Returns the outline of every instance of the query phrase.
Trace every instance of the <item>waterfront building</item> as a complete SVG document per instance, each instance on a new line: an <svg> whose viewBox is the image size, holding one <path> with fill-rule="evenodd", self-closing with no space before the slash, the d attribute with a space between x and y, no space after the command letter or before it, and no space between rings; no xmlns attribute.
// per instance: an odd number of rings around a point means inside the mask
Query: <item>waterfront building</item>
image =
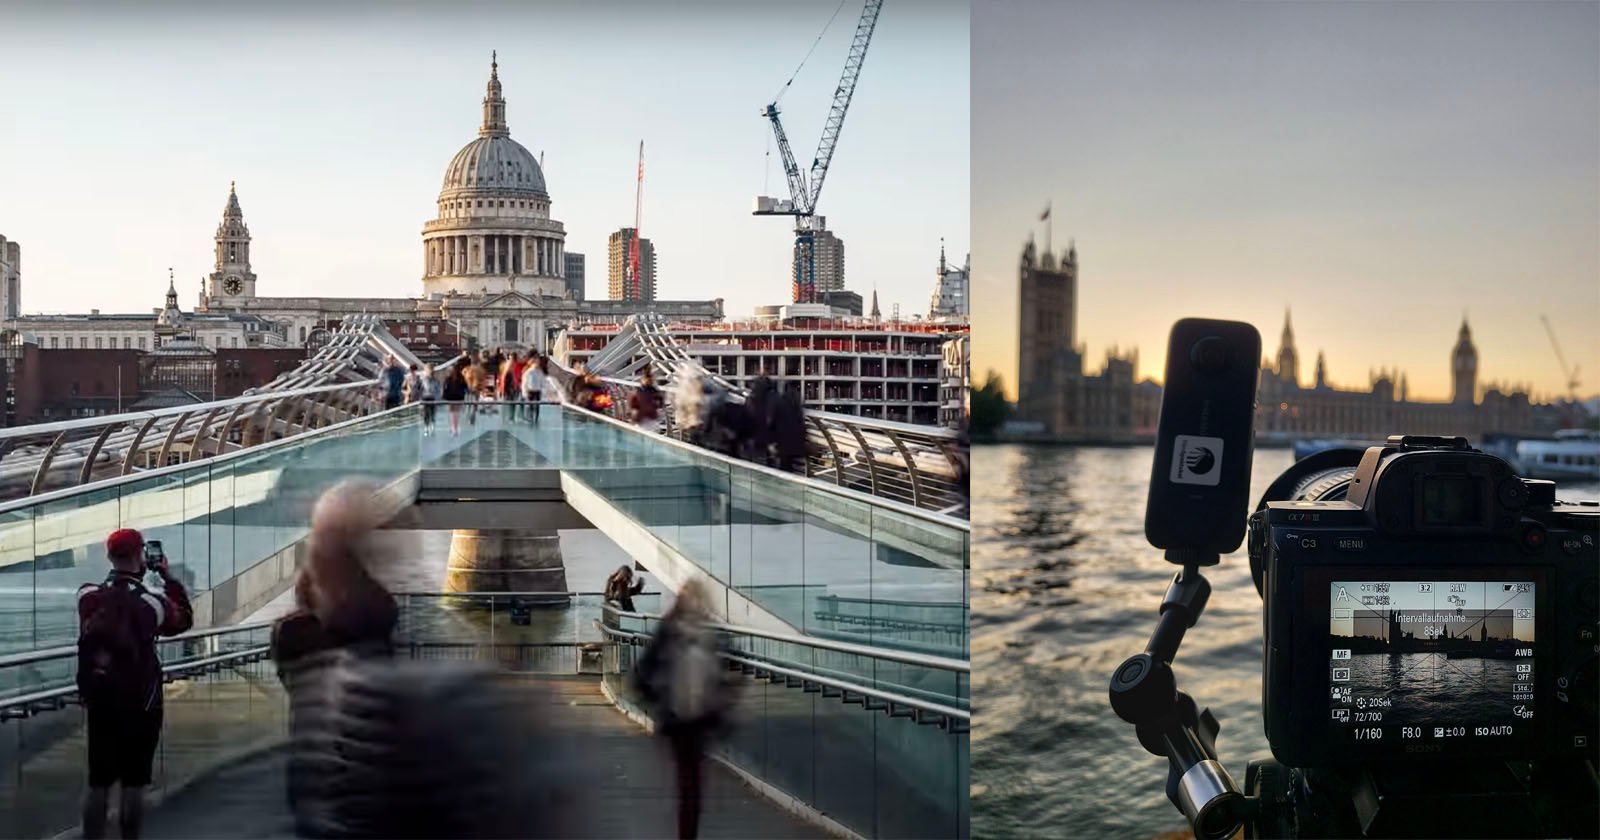
<svg viewBox="0 0 1600 840"><path fill-rule="evenodd" d="M1048 440L1094 442L1124 442L1134 440L1148 410L1148 398L1136 402L1137 351L1123 354L1112 348L1098 373L1085 372L1084 349L1074 344L1079 260L1074 244L1058 259L1047 250L1040 254L1031 237L1023 249L1019 272L1020 284L1018 394L1017 419L1031 431L1029 436Z"/></svg>
<svg viewBox="0 0 1600 840"><path fill-rule="evenodd" d="M14 319L20 314L20 244L14 241L8 241L4 236L0 236L0 319Z"/></svg>
<svg viewBox="0 0 1600 840"><path fill-rule="evenodd" d="M1256 427L1258 440L1275 442L1306 438L1341 438L1378 441L1391 434L1460 435L1480 443L1489 435L1527 436L1549 434L1563 424L1559 407L1535 403L1525 387L1502 384L1477 384L1477 353L1468 323L1464 317L1451 353L1452 393L1448 402L1434 402L1412 399L1404 372L1393 370L1370 371L1366 390L1337 388L1328 381L1325 358L1319 350L1311 385L1307 388L1300 381L1294 335L1287 311L1275 362L1262 360Z"/></svg>
<svg viewBox="0 0 1600 840"><path fill-rule="evenodd" d="M637 230L631 227L624 227L612 233L608 240L608 289L610 298L615 301L654 302L656 293L656 253L652 241L648 238L639 238L639 277L633 278L628 276L631 259L631 250Z"/></svg>
<svg viewBox="0 0 1600 840"><path fill-rule="evenodd" d="M946 343L967 338L967 325L938 325L919 322L871 323L855 319L803 315L807 306L825 310L820 304L792 304L785 318L709 324L670 323L665 330L704 368L743 388L764 373L786 387L798 387L806 408L933 426L941 422L941 387ZM616 329L608 325L588 324L564 330L551 353L569 367L586 360L608 344Z"/></svg>

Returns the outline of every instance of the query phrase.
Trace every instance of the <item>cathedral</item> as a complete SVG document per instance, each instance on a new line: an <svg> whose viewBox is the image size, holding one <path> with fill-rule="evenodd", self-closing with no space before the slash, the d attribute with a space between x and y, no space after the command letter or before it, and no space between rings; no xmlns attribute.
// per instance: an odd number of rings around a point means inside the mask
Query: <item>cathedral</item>
<svg viewBox="0 0 1600 840"><path fill-rule="evenodd" d="M423 224L421 296L396 298L266 297L251 264L252 238L235 184L231 185L214 238L214 271L204 279L195 311L182 312L170 277L165 304L143 313L112 315L13 315L0 322L0 329L44 348L115 348L151 350L180 335L206 347L316 347L331 336L345 317L364 313L384 317L394 332L417 350L478 346L547 351L560 329L579 323L619 323L631 315L650 310L683 322L721 320L723 300L637 302L581 299L581 280L569 284L567 268L580 255L567 253L564 226L551 215L552 203L541 164L529 150L512 138L496 57L492 62L477 136L461 148L446 166L435 218Z"/></svg>

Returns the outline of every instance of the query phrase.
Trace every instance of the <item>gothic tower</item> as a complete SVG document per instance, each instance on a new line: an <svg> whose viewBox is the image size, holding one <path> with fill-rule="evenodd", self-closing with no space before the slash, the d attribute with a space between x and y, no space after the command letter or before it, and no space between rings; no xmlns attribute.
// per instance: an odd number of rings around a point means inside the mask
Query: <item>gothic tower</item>
<svg viewBox="0 0 1600 840"><path fill-rule="evenodd" d="M244 221L233 183L230 183L230 192L221 223L215 233L215 269L208 279L207 296L210 302L225 301L242 297L253 297L256 293L256 277L251 269L249 256L250 234Z"/></svg>
<svg viewBox="0 0 1600 840"><path fill-rule="evenodd" d="M1280 379L1284 382L1298 384L1298 364L1289 312L1286 307L1285 321L1280 341L1280 347L1277 359L1277 372Z"/></svg>
<svg viewBox="0 0 1600 840"><path fill-rule="evenodd" d="M1319 350L1316 361L1315 374L1315 388L1319 389L1325 389L1327 385L1325 359L1323 351Z"/></svg>
<svg viewBox="0 0 1600 840"><path fill-rule="evenodd" d="M1458 335L1458 340L1452 355L1453 403L1460 405L1474 405L1476 400L1477 354L1471 339L1470 329L1464 316Z"/></svg>

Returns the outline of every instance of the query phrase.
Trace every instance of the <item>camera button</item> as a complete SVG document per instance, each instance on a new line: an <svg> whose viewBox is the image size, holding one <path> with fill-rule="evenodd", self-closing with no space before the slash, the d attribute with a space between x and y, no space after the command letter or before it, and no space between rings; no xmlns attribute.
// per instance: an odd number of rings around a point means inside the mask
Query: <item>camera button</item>
<svg viewBox="0 0 1600 840"><path fill-rule="evenodd" d="M1573 746L1577 748L1583 748L1588 746L1588 738L1584 735L1575 735L1573 739Z"/></svg>
<svg viewBox="0 0 1600 840"><path fill-rule="evenodd" d="M1335 539L1334 544L1337 550L1342 551L1356 552L1365 551L1367 547L1367 542L1365 538L1361 537L1343 537Z"/></svg>
<svg viewBox="0 0 1600 840"><path fill-rule="evenodd" d="M1538 551L1544 548L1547 538L1547 532L1542 528L1537 526L1533 526L1526 529L1522 535L1522 543L1524 548L1530 551Z"/></svg>
<svg viewBox="0 0 1600 840"><path fill-rule="evenodd" d="M1299 541L1300 548L1305 551L1313 551L1317 549L1319 544L1317 539L1313 537L1302 537Z"/></svg>

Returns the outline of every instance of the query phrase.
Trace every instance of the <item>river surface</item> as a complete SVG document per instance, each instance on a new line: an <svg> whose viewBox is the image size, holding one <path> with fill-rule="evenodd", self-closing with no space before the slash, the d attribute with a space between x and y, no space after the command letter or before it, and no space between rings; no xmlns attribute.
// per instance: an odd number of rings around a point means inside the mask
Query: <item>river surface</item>
<svg viewBox="0 0 1600 840"><path fill-rule="evenodd" d="M984 480L973 482L972 639L974 722L972 749L972 832L974 837L1151 837L1188 828L1163 793L1167 763L1140 748L1132 728L1112 713L1106 697L1110 674L1126 657L1142 651L1155 622L1163 591L1176 569L1144 541L1143 516L1153 449L1003 445L978 447L973 454ZM1215 713L1223 726L1217 743L1222 763L1241 784L1248 760L1270 756L1260 723L1261 602L1251 580L1247 555L1242 548L1205 572L1214 590L1202 620L1185 639L1176 665L1179 687ZM1252 507L1268 484L1293 461L1290 450L1257 450L1252 473ZM1562 499L1600 498L1600 484L1561 486Z"/></svg>

